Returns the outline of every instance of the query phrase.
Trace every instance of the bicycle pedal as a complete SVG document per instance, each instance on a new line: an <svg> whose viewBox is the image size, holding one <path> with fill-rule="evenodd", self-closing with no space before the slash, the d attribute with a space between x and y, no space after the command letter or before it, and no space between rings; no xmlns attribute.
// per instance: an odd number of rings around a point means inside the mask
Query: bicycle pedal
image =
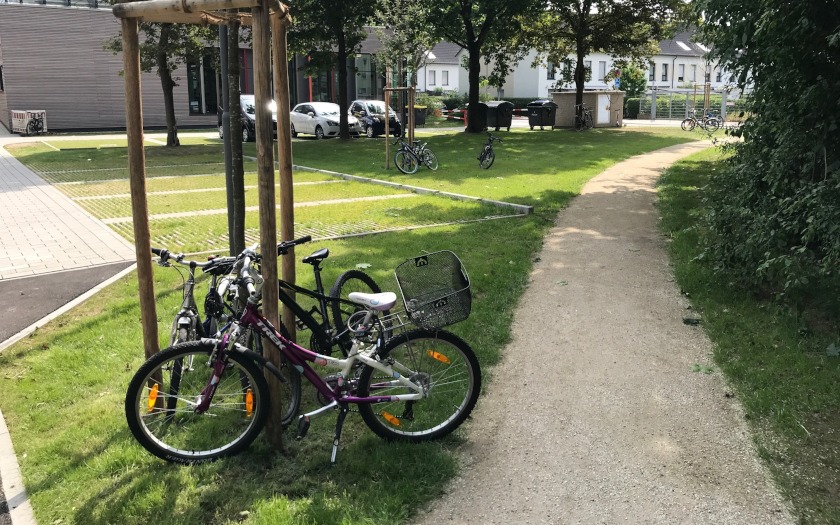
<svg viewBox="0 0 840 525"><path fill-rule="evenodd" d="M298 423L298 433L295 440L301 440L305 437L308 432L310 425L310 418L305 416L300 416Z"/></svg>

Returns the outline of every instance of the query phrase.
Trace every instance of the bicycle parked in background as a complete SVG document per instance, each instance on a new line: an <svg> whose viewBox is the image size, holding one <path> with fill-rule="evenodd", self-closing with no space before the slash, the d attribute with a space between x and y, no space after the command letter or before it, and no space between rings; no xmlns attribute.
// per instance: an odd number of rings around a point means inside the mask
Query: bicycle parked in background
<svg viewBox="0 0 840 525"><path fill-rule="evenodd" d="M502 143L502 139L492 135L488 130L487 132L488 138L482 149L482 150L477 158L480 168L484 169L488 169L493 165L495 158L495 153L493 147L493 143L496 142Z"/></svg>
<svg viewBox="0 0 840 525"><path fill-rule="evenodd" d="M703 116L698 118L696 115L696 110L692 109L689 113L688 117L681 122L681 128L685 131L692 131L698 126L703 130L710 134L711 134L718 130L722 126L721 119L713 112L708 110L704 112Z"/></svg>
<svg viewBox="0 0 840 525"><path fill-rule="evenodd" d="M580 131L593 128L594 124L591 108L584 104L575 104L575 130Z"/></svg>
<svg viewBox="0 0 840 525"><path fill-rule="evenodd" d="M408 174L416 173L421 164L434 171L438 169L439 165L437 157L427 146L427 142L414 141L411 145L401 137L393 144L401 146L394 156L394 163L401 172Z"/></svg>
<svg viewBox="0 0 840 525"><path fill-rule="evenodd" d="M26 128L26 135L30 136L42 133L44 132L44 118L42 114L36 113L31 113L31 117L27 123Z"/></svg>

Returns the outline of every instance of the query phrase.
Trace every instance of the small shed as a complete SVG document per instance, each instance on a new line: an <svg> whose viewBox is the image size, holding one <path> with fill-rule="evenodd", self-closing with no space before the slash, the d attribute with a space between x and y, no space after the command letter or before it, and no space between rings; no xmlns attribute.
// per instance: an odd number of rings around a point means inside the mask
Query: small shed
<svg viewBox="0 0 840 525"><path fill-rule="evenodd" d="M624 91L608 90L610 91L583 91L583 103L592 109L592 114L595 127L620 127L623 123L623 113ZM575 121L575 107L576 93L572 91L551 92L552 99L558 106L555 118L555 127L573 128Z"/></svg>

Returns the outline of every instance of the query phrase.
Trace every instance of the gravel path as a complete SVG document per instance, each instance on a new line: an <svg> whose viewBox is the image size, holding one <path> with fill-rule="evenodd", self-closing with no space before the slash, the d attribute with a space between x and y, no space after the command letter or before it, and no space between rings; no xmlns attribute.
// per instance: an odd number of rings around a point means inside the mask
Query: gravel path
<svg viewBox="0 0 840 525"><path fill-rule="evenodd" d="M687 303L674 283L662 236L658 232L654 185L663 168L711 144L693 143L660 150L622 162L593 179L557 220L544 245L516 314L512 339L467 429L469 440L462 450L464 470L442 499L416 517L419 524L499 524L550 523L773 524L794 523L754 451L740 407L718 370L710 374L693 371L694 365L711 365L711 345L701 328L684 324Z"/></svg>

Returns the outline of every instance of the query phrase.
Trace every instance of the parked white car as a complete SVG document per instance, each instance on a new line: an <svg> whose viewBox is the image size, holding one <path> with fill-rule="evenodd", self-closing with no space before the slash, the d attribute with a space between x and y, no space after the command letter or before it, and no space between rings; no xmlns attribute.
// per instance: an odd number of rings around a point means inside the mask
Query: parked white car
<svg viewBox="0 0 840 525"><path fill-rule="evenodd" d="M315 135L316 139L338 136L340 131L340 108L338 104L326 102L306 102L296 105L291 112L291 131L292 137L296 137L299 133ZM348 123L351 133L356 134L360 132L358 120L352 116L348 116Z"/></svg>

